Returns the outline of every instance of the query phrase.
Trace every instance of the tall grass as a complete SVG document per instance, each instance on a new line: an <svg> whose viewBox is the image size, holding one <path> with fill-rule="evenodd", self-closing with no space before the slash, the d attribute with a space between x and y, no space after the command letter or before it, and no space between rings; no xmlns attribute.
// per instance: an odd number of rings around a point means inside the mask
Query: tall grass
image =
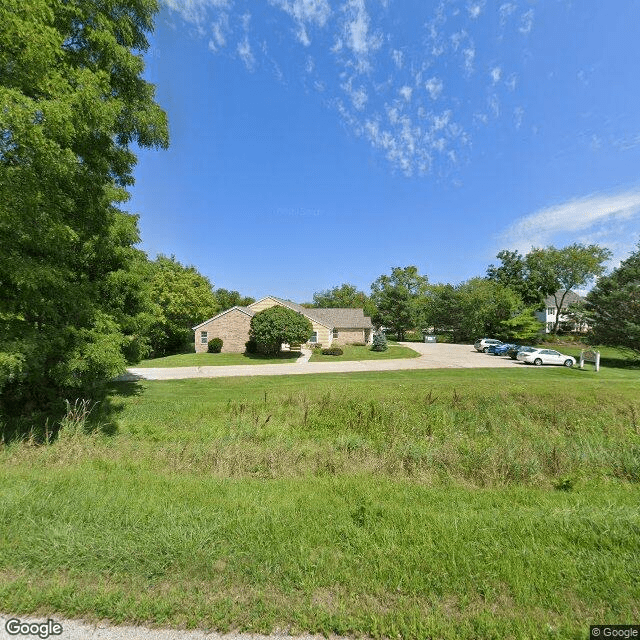
<svg viewBox="0 0 640 640"><path fill-rule="evenodd" d="M113 436L86 427L87 409L95 422L109 419L100 406L71 405L59 438L44 446L16 442L0 450L0 607L7 612L57 614L174 626L263 631L278 629L397 638L585 638L589 624L634 622L640 615L639 556L640 403L633 371L599 376L591 372L525 368L479 372L411 372L283 378L197 380L116 385L111 399Z"/></svg>

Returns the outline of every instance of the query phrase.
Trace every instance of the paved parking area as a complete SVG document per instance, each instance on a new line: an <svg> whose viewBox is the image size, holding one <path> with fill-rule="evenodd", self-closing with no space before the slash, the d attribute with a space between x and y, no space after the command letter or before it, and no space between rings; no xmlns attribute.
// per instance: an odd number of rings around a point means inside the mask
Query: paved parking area
<svg viewBox="0 0 640 640"><path fill-rule="evenodd" d="M130 368L119 380L133 380L140 379L155 380L277 375L296 375L328 373L444 368L476 368L521 367L526 365L508 358L493 356L475 351L472 345L409 343L399 343L420 353L420 357L407 359L304 363L299 362L283 364L214 366L164 368Z"/></svg>

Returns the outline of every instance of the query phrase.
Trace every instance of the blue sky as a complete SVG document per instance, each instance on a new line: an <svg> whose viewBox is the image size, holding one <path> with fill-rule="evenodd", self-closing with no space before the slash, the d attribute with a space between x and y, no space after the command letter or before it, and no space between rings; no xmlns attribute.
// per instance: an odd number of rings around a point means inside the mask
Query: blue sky
<svg viewBox="0 0 640 640"><path fill-rule="evenodd" d="M317 0L165 0L146 57L146 78L157 86L157 99L169 117L171 144L169 151L140 151L129 210L140 214L142 248L150 254L174 254L181 262L194 265L218 286L258 298L270 293L301 302L311 299L313 292L349 282L368 292L372 281L395 266L414 264L433 282L457 283L485 272L499 250L595 241L614 251L613 265L627 256L640 239L640 84L638 78L640 8L636 0L505 0L501 1Z"/></svg>

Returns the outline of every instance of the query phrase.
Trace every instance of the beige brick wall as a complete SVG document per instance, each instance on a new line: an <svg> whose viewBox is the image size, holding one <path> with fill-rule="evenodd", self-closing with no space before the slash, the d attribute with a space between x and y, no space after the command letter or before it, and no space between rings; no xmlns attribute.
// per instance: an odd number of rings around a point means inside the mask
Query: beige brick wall
<svg viewBox="0 0 640 640"><path fill-rule="evenodd" d="M349 329L337 328L338 333L338 337L333 340L333 344L351 344L359 342L361 343L365 341L364 329Z"/></svg>
<svg viewBox="0 0 640 640"><path fill-rule="evenodd" d="M321 344L324 346L329 346L331 342L330 330L326 327L317 323L312 321L313 331L317 332L318 335L316 344ZM306 343L312 345L315 343Z"/></svg>
<svg viewBox="0 0 640 640"><path fill-rule="evenodd" d="M207 352L208 344L202 344L202 331L206 331L208 340L217 337L223 340L222 353L243 353L245 350L245 344L249 339L249 334L251 317L245 313L235 309L207 323L198 328L195 332L195 351L198 353Z"/></svg>

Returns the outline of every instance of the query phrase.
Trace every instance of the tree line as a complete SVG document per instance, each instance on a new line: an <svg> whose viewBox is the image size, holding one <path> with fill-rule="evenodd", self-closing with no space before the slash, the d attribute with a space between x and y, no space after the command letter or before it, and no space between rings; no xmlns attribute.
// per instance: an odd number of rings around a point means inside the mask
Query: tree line
<svg viewBox="0 0 640 640"><path fill-rule="evenodd" d="M43 426L63 414L65 399L99 398L107 382L144 356L174 353L192 342L191 326L231 306L252 302L238 292L217 289L193 267L181 265L174 257L159 256L151 261L137 246L140 239L137 217L124 209L136 161L132 146L167 149L169 139L166 115L155 101L155 87L143 79L143 56L159 5L157 0L68 0L4 0L0 5L0 314L0 428L2 436ZM432 326L462 341L485 333L521 340L537 331L533 311L547 295L581 286L602 275L609 251L596 246L572 245L563 249L536 249L524 256L511 251L500 252L498 266L490 266L486 275L457 285L431 284L414 266L398 267L374 280L369 295L348 284L314 294L312 306L363 307L377 325L390 327L401 339L409 329ZM639 261L637 252L609 276L601 277L581 313L589 319L600 342L623 344L640 352L638 313Z"/></svg>

